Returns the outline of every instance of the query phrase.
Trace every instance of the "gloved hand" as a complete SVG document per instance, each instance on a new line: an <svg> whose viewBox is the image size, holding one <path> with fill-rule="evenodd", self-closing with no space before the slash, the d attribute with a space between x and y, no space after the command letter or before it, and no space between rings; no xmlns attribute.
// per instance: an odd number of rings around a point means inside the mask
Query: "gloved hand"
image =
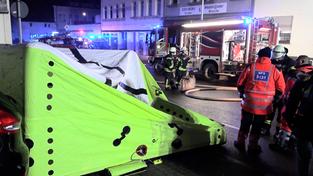
<svg viewBox="0 0 313 176"><path fill-rule="evenodd" d="M245 97L245 96L243 92L240 92L238 93L240 98L244 99Z"/></svg>

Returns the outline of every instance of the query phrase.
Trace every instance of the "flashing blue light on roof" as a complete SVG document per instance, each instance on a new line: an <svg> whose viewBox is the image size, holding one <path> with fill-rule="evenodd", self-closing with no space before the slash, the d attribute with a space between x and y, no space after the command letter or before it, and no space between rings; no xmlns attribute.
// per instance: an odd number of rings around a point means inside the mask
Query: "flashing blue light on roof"
<svg viewBox="0 0 313 176"><path fill-rule="evenodd" d="M94 35L90 35L89 37L90 39L94 39L96 37Z"/></svg>
<svg viewBox="0 0 313 176"><path fill-rule="evenodd" d="M244 17L243 20L244 24L247 25L252 23L252 18L250 17Z"/></svg>

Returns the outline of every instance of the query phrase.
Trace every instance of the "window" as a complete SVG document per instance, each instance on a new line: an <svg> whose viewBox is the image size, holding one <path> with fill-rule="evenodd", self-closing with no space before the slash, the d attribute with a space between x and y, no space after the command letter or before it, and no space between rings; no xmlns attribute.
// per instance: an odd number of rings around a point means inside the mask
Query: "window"
<svg viewBox="0 0 313 176"><path fill-rule="evenodd" d="M136 17L137 13L137 3L135 2L133 2L133 10L132 17Z"/></svg>
<svg viewBox="0 0 313 176"><path fill-rule="evenodd" d="M290 44L291 37L291 33L289 32L285 32L281 31L279 36L280 36L279 44Z"/></svg>
<svg viewBox="0 0 313 176"><path fill-rule="evenodd" d="M110 6L110 19L114 18L113 17L113 6Z"/></svg>
<svg viewBox="0 0 313 176"><path fill-rule="evenodd" d="M161 4L161 0L157 0L157 15L160 16L161 16L161 13L162 9L160 8L162 8Z"/></svg>
<svg viewBox="0 0 313 176"><path fill-rule="evenodd" d="M116 5L116 17L118 20L119 16L119 8L117 3Z"/></svg>
<svg viewBox="0 0 313 176"><path fill-rule="evenodd" d="M152 0L149 0L148 3L148 16L152 16Z"/></svg>
<svg viewBox="0 0 313 176"><path fill-rule="evenodd" d="M140 15L138 16L144 16L144 1L142 1L144 0L140 1Z"/></svg>
<svg viewBox="0 0 313 176"><path fill-rule="evenodd" d="M108 18L107 11L107 6L105 6L104 9L104 19L107 19Z"/></svg>
<svg viewBox="0 0 313 176"><path fill-rule="evenodd" d="M280 29L279 38L279 44L290 44L292 29L293 20L293 16L274 16L273 18L274 20L278 25Z"/></svg>
<svg viewBox="0 0 313 176"><path fill-rule="evenodd" d="M178 4L178 0L170 0L169 3L169 5L177 5Z"/></svg>
<svg viewBox="0 0 313 176"><path fill-rule="evenodd" d="M125 3L123 3L122 6L122 18L125 18Z"/></svg>

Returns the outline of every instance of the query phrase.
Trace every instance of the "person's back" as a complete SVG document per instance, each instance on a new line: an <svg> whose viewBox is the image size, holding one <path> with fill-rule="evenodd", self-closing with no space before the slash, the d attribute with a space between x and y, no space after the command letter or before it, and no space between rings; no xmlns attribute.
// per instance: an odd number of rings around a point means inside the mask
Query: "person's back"
<svg viewBox="0 0 313 176"><path fill-rule="evenodd" d="M278 71L272 63L271 65L271 60L267 57L261 57L257 59L256 63L251 64L249 68L247 68L250 75L245 78L240 78L238 82L238 86L242 85L244 80L246 82L244 88L244 92L248 99L249 97L249 102L245 103L254 104L260 104L256 101L263 99L261 104L263 105L263 110L257 110L254 108L249 108L249 105L243 103L243 108L248 111L252 113L261 115L268 114L272 112L272 108L271 103L276 92L278 89L282 94L285 88L285 84L281 72ZM268 99L267 103L263 102Z"/></svg>
<svg viewBox="0 0 313 176"><path fill-rule="evenodd" d="M275 92L280 92L280 96L282 94L285 88L285 84L284 79L281 72L277 70L275 66L271 62L270 57L271 53L271 49L268 47L261 49L258 53L258 58L256 62L251 64L244 69L240 76L238 80L237 85L238 90L242 96L242 112L241 123L240 128L238 134L237 141L234 141L234 145L237 149L241 151L245 151L245 140L249 135L248 153L255 155L261 153L261 148L258 142L260 135L261 128L267 116L273 111L272 104L274 97L277 93Z"/></svg>

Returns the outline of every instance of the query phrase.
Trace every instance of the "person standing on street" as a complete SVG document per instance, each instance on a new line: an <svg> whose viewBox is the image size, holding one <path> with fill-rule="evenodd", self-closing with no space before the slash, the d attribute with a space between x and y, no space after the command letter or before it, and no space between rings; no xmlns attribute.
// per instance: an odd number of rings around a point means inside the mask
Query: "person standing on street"
<svg viewBox="0 0 313 176"><path fill-rule="evenodd" d="M291 90L289 96L288 100L286 104L286 111L283 115L291 129L293 130L296 137L297 154L298 154L297 160L298 162L298 176L309 176L309 169L310 163L312 156L313 134L313 120L312 116L313 98L313 71L312 71L308 73L303 73L299 75L295 84Z"/></svg>
<svg viewBox="0 0 313 176"><path fill-rule="evenodd" d="M287 80L286 81L286 86L282 101L283 101L283 107L280 114L281 114L285 113L286 109L286 104L289 98L290 91L294 85L297 80L298 79L302 79L302 77L308 75L306 74L313 71L313 59L305 55L300 55L297 59L294 71L289 76ZM277 116L277 127L276 132L274 136L274 143L273 143L269 145L271 149L278 150L276 149L292 150L293 148L293 140L291 140L292 135L291 134L292 132L287 123L285 119L281 116ZM284 136L291 136L289 137L283 137ZM290 140L292 141L284 141L286 140ZM288 134L283 134L286 133Z"/></svg>
<svg viewBox="0 0 313 176"><path fill-rule="evenodd" d="M165 84L165 89L167 90L171 90L169 89L175 88L176 84L175 86L176 81L173 79L175 78L176 64L177 60L176 55L176 48L171 46L169 54L166 56L164 62L163 61L164 66L164 70Z"/></svg>
<svg viewBox="0 0 313 176"><path fill-rule="evenodd" d="M241 125L238 133L238 137L236 141L234 141L234 146L240 151L245 151L245 143L246 139L249 135L248 153L254 155L261 153L261 148L258 144L261 128L267 116L272 113L273 109L273 102L280 98L283 93L285 89L285 84L284 79L282 74L271 62L271 49L268 47L261 49L258 53L258 57L255 63L250 64L245 68L241 74L237 83L237 87L242 99L242 104L241 102L242 110Z"/></svg>
<svg viewBox="0 0 313 176"><path fill-rule="evenodd" d="M288 53L288 48L285 47L281 45L277 45L272 49L271 60L272 64L274 64L278 70L282 72L285 80L286 81L291 77L294 75L295 65L296 65L296 61L291 58L287 55ZM272 122L276 115L276 117L280 117L281 115L280 113L283 106L282 99L274 103L273 108L273 113L267 117L261 131L261 134L268 136L270 135L270 130L272 123ZM276 127L276 133L278 132ZM277 116L276 113L276 111L277 112Z"/></svg>
<svg viewBox="0 0 313 176"><path fill-rule="evenodd" d="M179 87L180 82L183 77L187 75L187 66L190 59L187 55L187 51L186 48L181 48L180 50L180 54L179 54L177 66L176 71L176 86Z"/></svg>

